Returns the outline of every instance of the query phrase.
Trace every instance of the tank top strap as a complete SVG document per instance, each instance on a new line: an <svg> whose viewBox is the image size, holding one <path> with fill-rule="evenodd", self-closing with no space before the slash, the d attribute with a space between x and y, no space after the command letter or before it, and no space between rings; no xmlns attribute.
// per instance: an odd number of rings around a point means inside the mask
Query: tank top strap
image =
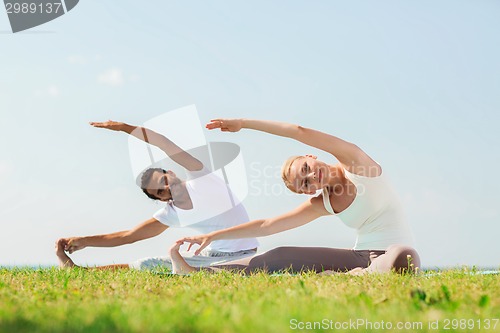
<svg viewBox="0 0 500 333"><path fill-rule="evenodd" d="M330 214L335 215L335 213L331 205L329 197L329 193L328 188L323 188L322 194L323 198L323 203L325 208Z"/></svg>

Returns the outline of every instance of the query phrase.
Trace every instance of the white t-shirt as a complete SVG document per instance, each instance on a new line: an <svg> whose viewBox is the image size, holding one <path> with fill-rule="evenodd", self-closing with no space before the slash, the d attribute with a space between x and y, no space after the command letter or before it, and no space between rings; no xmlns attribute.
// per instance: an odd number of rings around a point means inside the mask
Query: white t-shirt
<svg viewBox="0 0 500 333"><path fill-rule="evenodd" d="M353 228L357 230L357 239L354 248L356 250L386 250L390 245L401 244L413 246L413 238L411 230L404 216L403 209L397 194L383 172L383 174L377 177L367 177L354 174L344 169L346 177L356 186L357 192L356 197L349 207L337 214L332 209L327 190L323 191L323 199L326 210L330 213L340 218L346 226Z"/></svg>
<svg viewBox="0 0 500 333"><path fill-rule="evenodd" d="M212 172L204 168L200 171L187 171L187 179L185 185L194 208L187 210L176 207L171 201L165 207L156 212L153 217L162 223L170 227L188 227L204 234L238 225L249 221L249 217L245 208L241 202L236 198L226 183L216 174L223 173L219 170ZM259 242L254 238L247 238L243 239L218 240L211 243L206 249L224 252L234 252L256 248Z"/></svg>

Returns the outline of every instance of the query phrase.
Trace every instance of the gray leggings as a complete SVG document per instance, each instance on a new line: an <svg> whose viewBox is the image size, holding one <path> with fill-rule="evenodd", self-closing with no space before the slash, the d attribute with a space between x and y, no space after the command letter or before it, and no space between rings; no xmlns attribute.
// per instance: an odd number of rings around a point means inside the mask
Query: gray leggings
<svg viewBox="0 0 500 333"><path fill-rule="evenodd" d="M279 247L257 256L227 263L223 265L216 265L211 267L217 269L234 269L243 270L247 273L258 271L262 271L270 273L286 270L293 272L308 271L313 271L320 272L325 271L346 272L354 269L365 272L388 272L392 270L399 272L410 269L412 272L416 267L420 267L420 259L418 254L415 249L402 245L391 245L385 251L379 250L363 250L341 249L317 247Z"/></svg>

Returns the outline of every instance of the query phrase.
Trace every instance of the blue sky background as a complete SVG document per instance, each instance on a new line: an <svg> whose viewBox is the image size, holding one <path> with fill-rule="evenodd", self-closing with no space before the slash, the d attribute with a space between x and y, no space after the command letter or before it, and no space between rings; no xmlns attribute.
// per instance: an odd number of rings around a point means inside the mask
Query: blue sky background
<svg viewBox="0 0 500 333"><path fill-rule="evenodd" d="M464 265L498 267L500 250L499 178L500 42L500 2L496 1L209 1L107 1L85 0L63 17L23 33L11 34L6 11L0 11L0 156L0 265L56 265L52 244L58 237L89 235L128 229L148 218L161 206L148 200L135 185L129 160L126 134L93 129L87 122L111 119L138 124L171 110L195 103L203 123L214 117L245 117L286 121L322 130L358 144L384 167L403 199L425 267ZM252 131L232 134L205 132L208 141L233 141L242 147L251 186L245 203L252 219L277 215L298 205L305 197L286 193L278 175L263 170L277 170L288 155L312 153L334 164L335 159L298 143ZM304 227L260 239L262 251L281 245L353 247L355 234L334 217L325 217ZM167 230L161 237L118 248L85 249L74 254L76 264L126 263L142 257L164 255L174 239L191 233L187 230Z"/></svg>

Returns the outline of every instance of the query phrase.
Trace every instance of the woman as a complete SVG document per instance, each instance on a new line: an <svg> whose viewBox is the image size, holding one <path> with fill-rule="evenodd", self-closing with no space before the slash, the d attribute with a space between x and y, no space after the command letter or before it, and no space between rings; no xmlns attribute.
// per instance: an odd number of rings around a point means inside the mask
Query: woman
<svg viewBox="0 0 500 333"><path fill-rule="evenodd" d="M61 238L56 243L56 253L61 267L71 267L76 266L64 251L72 253L87 247L113 247L129 244L159 235L170 227L183 227L187 226L199 232L204 233L241 224L250 220L245 208L241 203L229 209L218 207L216 203L207 208L207 203L214 197L230 196L229 190L224 180L209 171L203 163L182 149L169 139L161 134L146 128L109 120L105 122L93 122L89 124L95 127L125 133L159 148L176 163L185 169L186 176L185 180L178 178L173 172L158 168L151 168L144 171L139 184L142 190L148 197L166 203L150 219L129 230L121 231L109 234L80 237ZM190 264L199 267L251 256L255 254L258 243L255 238L218 241L201 253L188 259ZM103 269L129 268L142 269L148 269L158 267L171 268L171 260L167 257L155 257L142 259L128 264L119 264L97 267Z"/></svg>
<svg viewBox="0 0 500 333"><path fill-rule="evenodd" d="M307 199L303 204L288 212L273 218L256 220L237 226L194 237L187 237L178 241L171 251L175 252L177 247L184 242L190 243L188 251L194 243L201 246L195 251L196 255L212 242L217 240L267 236L304 225L322 216L333 215L339 217L347 226L357 230L357 239L353 249L318 248L312 247L281 247L255 257L249 261L245 271L263 269L271 272L290 268L294 271L311 270L351 271L357 273L413 270L420 266L420 260L417 253L412 247L412 236L408 225L404 218L401 205L381 166L356 145L329 134L295 125L279 122L243 119L214 119L206 127L211 130L216 129L226 132L237 132L243 128L256 130L293 139L331 154L339 161L335 164L328 164L319 160L312 155L290 157L282 166L282 178L288 188L294 192L301 194L314 194L321 189L321 194ZM182 261L183 271L189 271Z"/></svg>

